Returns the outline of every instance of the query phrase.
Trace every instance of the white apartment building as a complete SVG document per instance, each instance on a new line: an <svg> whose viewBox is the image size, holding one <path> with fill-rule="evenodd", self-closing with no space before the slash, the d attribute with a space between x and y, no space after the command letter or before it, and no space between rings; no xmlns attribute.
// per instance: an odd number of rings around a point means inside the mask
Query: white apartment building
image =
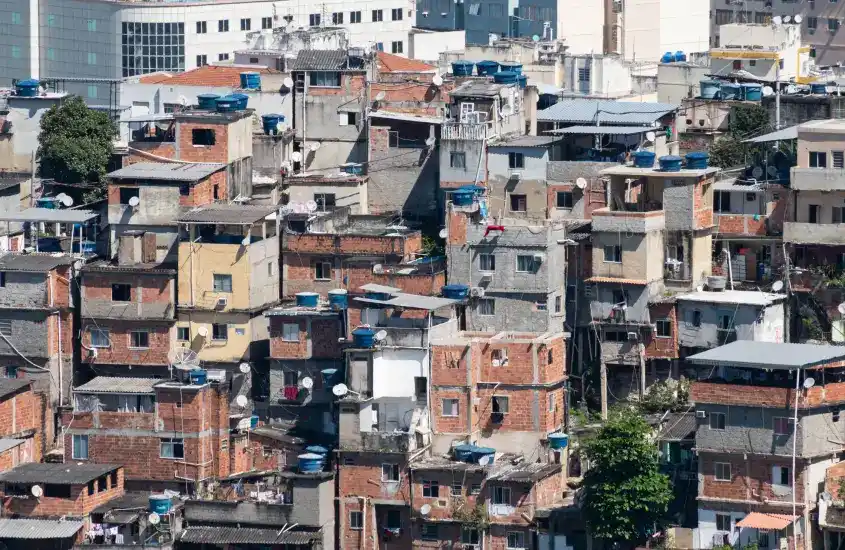
<svg viewBox="0 0 845 550"><path fill-rule="evenodd" d="M416 16L413 0L327 0L317 3L301 0L278 2L264 0L148 1L78 0L0 0L0 86L9 86L13 79L74 77L88 82L67 82L65 90L85 96L89 103L109 102L110 87L106 80L161 71L184 71L207 63L234 59L233 52L247 47L261 31L272 33L273 29L333 26L348 28L351 46L375 46L391 53L407 56L409 32L414 25Z"/></svg>
<svg viewBox="0 0 845 550"><path fill-rule="evenodd" d="M736 71L743 71L758 79L773 82L779 74L780 81L788 81L807 76L812 65L809 47L803 47L801 37L801 26L793 24L778 25L766 24L728 24L719 27L720 47L710 49L710 73L717 75L727 75Z"/></svg>

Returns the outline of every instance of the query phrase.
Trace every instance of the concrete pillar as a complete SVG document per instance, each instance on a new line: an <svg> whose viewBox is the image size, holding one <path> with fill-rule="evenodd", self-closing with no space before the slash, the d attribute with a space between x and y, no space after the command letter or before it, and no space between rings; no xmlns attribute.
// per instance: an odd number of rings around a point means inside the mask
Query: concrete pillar
<svg viewBox="0 0 845 550"><path fill-rule="evenodd" d="M601 356L600 360L601 402L601 412L602 420L607 420L608 416L608 392L607 369L605 361Z"/></svg>

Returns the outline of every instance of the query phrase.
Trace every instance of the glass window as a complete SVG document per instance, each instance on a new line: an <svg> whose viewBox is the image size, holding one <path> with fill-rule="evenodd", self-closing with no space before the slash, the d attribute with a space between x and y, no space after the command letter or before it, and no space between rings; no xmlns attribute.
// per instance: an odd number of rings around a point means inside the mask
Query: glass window
<svg viewBox="0 0 845 550"><path fill-rule="evenodd" d="M212 340L219 341L226 341L228 338L228 325L224 323L212 323Z"/></svg>
<svg viewBox="0 0 845 550"><path fill-rule="evenodd" d="M184 39L184 22L177 23L123 23L121 41L122 47L122 64L124 77L133 76L164 70L175 72L185 70ZM204 21L195 22L197 33L202 34L206 32L207 28Z"/></svg>
<svg viewBox="0 0 845 550"><path fill-rule="evenodd" d="M232 274L213 274L213 288L214 292L219 292L232 293Z"/></svg>
<svg viewBox="0 0 845 550"><path fill-rule="evenodd" d="M251 30L251 19L249 18L241 18L240 21L240 27L241 31L247 31Z"/></svg>
<svg viewBox="0 0 845 550"><path fill-rule="evenodd" d="M399 482L399 464L382 464L382 472L381 481Z"/></svg>
<svg viewBox="0 0 845 550"><path fill-rule="evenodd" d="M47 25L51 27L56 26L57 22L57 16L54 14L48 14L47 19Z"/></svg>
<svg viewBox="0 0 845 550"><path fill-rule="evenodd" d="M509 160L509 169L519 169L524 168L524 154L517 152L511 152L508 154Z"/></svg>
<svg viewBox="0 0 845 550"><path fill-rule="evenodd" d="M109 330L105 329L100 329L90 328L89 331L91 347L96 348L110 348L110 334Z"/></svg>
<svg viewBox="0 0 845 550"><path fill-rule="evenodd" d="M350 23L361 23L361 11L352 11L354 12L350 12Z"/></svg>
<svg viewBox="0 0 845 550"><path fill-rule="evenodd" d="M713 412L715 413L710 413L710 430L726 430L726 417L725 413Z"/></svg>
<svg viewBox="0 0 845 550"><path fill-rule="evenodd" d="M360 511L350 511L349 519L350 529L357 530L363 529L363 513Z"/></svg>
<svg viewBox="0 0 845 550"><path fill-rule="evenodd" d="M609 263L621 263L621 246L617 245L609 245L604 247L604 262Z"/></svg>
<svg viewBox="0 0 845 550"><path fill-rule="evenodd" d="M479 255L479 267L480 271L487 272L495 272L495 254L483 253Z"/></svg>
<svg viewBox="0 0 845 550"><path fill-rule="evenodd" d="M218 55L218 61L225 61L229 59L229 54L227 53L221 53L219 54Z"/></svg>
<svg viewBox="0 0 845 550"><path fill-rule="evenodd" d="M47 51L47 59L51 61L55 61L56 57L55 53L56 53L54 48L48 48Z"/></svg>
<svg viewBox="0 0 845 550"><path fill-rule="evenodd" d="M403 42L401 41L392 41L391 44L391 53L395 54L399 54L403 53Z"/></svg>
<svg viewBox="0 0 845 550"><path fill-rule="evenodd" d="M491 503L495 505L511 505L511 491L509 487L498 486L494 486L491 495Z"/></svg>
<svg viewBox="0 0 845 550"><path fill-rule="evenodd" d="M439 485L437 481L426 480L422 480L422 496L428 498L439 498Z"/></svg>
<svg viewBox="0 0 845 550"><path fill-rule="evenodd" d="M457 417L459 414L459 400L455 398L446 398L442 400L442 411L441 416L448 417Z"/></svg>
<svg viewBox="0 0 845 550"><path fill-rule="evenodd" d="M332 24L335 25L342 25L344 22L344 13L342 12L336 12L332 13Z"/></svg>
<svg viewBox="0 0 845 550"><path fill-rule="evenodd" d="M794 431L794 422L793 418L785 417L774 417L773 422L773 430L776 435L792 435Z"/></svg>
<svg viewBox="0 0 845 550"><path fill-rule="evenodd" d="M331 280L332 276L332 266L331 262L317 262L315 265L315 274L314 276L315 280Z"/></svg>
<svg viewBox="0 0 845 550"><path fill-rule="evenodd" d="M836 33L838 30L840 26L840 20L836 18L829 18L828 21L828 31L831 33Z"/></svg>
<svg viewBox="0 0 845 550"><path fill-rule="evenodd" d="M149 331L130 331L130 348L136 348L145 349L149 348Z"/></svg>
<svg viewBox="0 0 845 550"><path fill-rule="evenodd" d="M463 152L450 152L450 167L453 168L466 169L466 154Z"/></svg>
<svg viewBox="0 0 845 550"><path fill-rule="evenodd" d="M506 396L493 396L492 401L492 412L499 414L505 414L509 412L509 398Z"/></svg>
<svg viewBox="0 0 845 550"><path fill-rule="evenodd" d="M76 460L87 460L89 457L89 435L72 435L72 458Z"/></svg>
<svg viewBox="0 0 845 550"><path fill-rule="evenodd" d="M457 497L462 496L463 492L463 485L461 481L456 480L451 483L450 489L450 495Z"/></svg>
<svg viewBox="0 0 845 550"><path fill-rule="evenodd" d="M526 548L525 541L525 532L507 532L507 549L522 549Z"/></svg>
<svg viewBox="0 0 845 550"><path fill-rule="evenodd" d="M207 64L207 55L197 55L196 60L196 66L199 67L206 66Z"/></svg>
<svg viewBox="0 0 845 550"><path fill-rule="evenodd" d="M716 514L716 527L717 531L724 531L731 532L731 516L727 514Z"/></svg>
<svg viewBox="0 0 845 550"><path fill-rule="evenodd" d="M461 531L461 543L469 545L479 545L480 538L478 529L469 527L463 527Z"/></svg>
<svg viewBox="0 0 845 550"><path fill-rule="evenodd" d="M533 255L517 255L516 262L516 272L532 272L535 270L534 259Z"/></svg>
<svg viewBox="0 0 845 550"><path fill-rule="evenodd" d="M490 298L483 298L477 300L477 310L479 315L487 316L491 316L495 315L495 303L494 299Z"/></svg>
<svg viewBox="0 0 845 550"><path fill-rule="evenodd" d="M5 372L5 376L6 378L15 379L18 377L18 369L19 367L14 365L10 365L6 367Z"/></svg>
<svg viewBox="0 0 845 550"><path fill-rule="evenodd" d="M656 336L660 338L667 338L671 337L672 333L672 320L668 319L658 319L656 322Z"/></svg>
<svg viewBox="0 0 845 550"><path fill-rule="evenodd" d="M383 21L383 11L379 9L380 10L372 10L372 22L379 22Z"/></svg>
<svg viewBox="0 0 845 550"><path fill-rule="evenodd" d="M422 523L420 530L420 536L421 540L432 541L439 541L439 533L438 524L425 522L426 523Z"/></svg>
<svg viewBox="0 0 845 550"><path fill-rule="evenodd" d="M283 326L282 337L283 341L292 342L299 342L299 325L296 323L284 323Z"/></svg>
<svg viewBox="0 0 845 550"><path fill-rule="evenodd" d="M227 20L219 20L218 23L218 32L228 32L229 30L229 21Z"/></svg>
<svg viewBox="0 0 845 550"><path fill-rule="evenodd" d="M341 83L341 76L339 72L327 71L312 71L308 73L309 77L309 85L317 87L340 87Z"/></svg>
<svg viewBox="0 0 845 550"><path fill-rule="evenodd" d="M165 438L160 440L160 458L179 459L184 459L184 442L182 438Z"/></svg>
<svg viewBox="0 0 845 550"><path fill-rule="evenodd" d="M21 24L22 20L21 13L17 12L12 12L11 16L11 20L12 24Z"/></svg>
<svg viewBox="0 0 845 550"><path fill-rule="evenodd" d="M332 193L314 193L314 200L318 206L318 210L324 212L332 211L336 206L336 195Z"/></svg>
<svg viewBox="0 0 845 550"><path fill-rule="evenodd" d="M479 483L473 483L471 486L470 490L470 494L473 495L479 495L481 492L481 484Z"/></svg>
<svg viewBox="0 0 845 550"><path fill-rule="evenodd" d="M207 22L205 21L197 21L196 24L196 33L199 34L206 34L207 32Z"/></svg>
<svg viewBox="0 0 845 550"><path fill-rule="evenodd" d="M809 154L809 166L812 168L827 168L827 152L817 152L811 151Z"/></svg>
<svg viewBox="0 0 845 550"><path fill-rule="evenodd" d="M18 46L12 46L11 51L12 57L17 59L21 57L21 48Z"/></svg>
<svg viewBox="0 0 845 550"><path fill-rule="evenodd" d="M731 481L731 467L730 463L722 463L718 462L714 464L715 471L714 474L715 480L720 481Z"/></svg>
<svg viewBox="0 0 845 550"><path fill-rule="evenodd" d="M190 327L177 327L177 341L189 341L190 337Z"/></svg>
<svg viewBox="0 0 845 550"><path fill-rule="evenodd" d="M399 21L403 19L403 12L402 8L393 8L391 11L391 17L392 21Z"/></svg>
<svg viewBox="0 0 845 550"><path fill-rule="evenodd" d="M573 193L569 191L561 191L557 192L556 201L556 208L572 208L574 203L573 198Z"/></svg>
<svg viewBox="0 0 845 550"><path fill-rule="evenodd" d="M321 21L321 14L317 13L313 13L315 14L309 14L309 25L312 26L319 26Z"/></svg>

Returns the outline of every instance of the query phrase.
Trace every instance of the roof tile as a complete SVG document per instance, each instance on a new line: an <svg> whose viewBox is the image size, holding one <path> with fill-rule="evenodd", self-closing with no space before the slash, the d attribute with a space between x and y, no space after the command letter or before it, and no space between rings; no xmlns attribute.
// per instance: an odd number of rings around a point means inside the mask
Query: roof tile
<svg viewBox="0 0 845 550"><path fill-rule="evenodd" d="M169 85L204 86L217 87L227 87L240 88L240 74L244 72L258 72L262 74L269 74L278 73L278 71L264 67L237 66L225 65L206 65L192 70L170 76L160 73L146 76L141 78L140 83L145 84L159 84L165 82Z"/></svg>
<svg viewBox="0 0 845 550"><path fill-rule="evenodd" d="M378 52L377 56L378 68L380 72L432 72L436 71L436 67L419 61L406 58L396 55L384 52Z"/></svg>

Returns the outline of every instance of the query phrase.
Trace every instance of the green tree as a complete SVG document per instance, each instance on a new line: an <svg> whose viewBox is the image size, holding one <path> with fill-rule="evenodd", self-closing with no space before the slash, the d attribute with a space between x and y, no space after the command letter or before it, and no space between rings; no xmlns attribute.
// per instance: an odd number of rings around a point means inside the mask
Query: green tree
<svg viewBox="0 0 845 550"><path fill-rule="evenodd" d="M642 418L631 410L615 412L594 438L586 443L584 450L591 466L584 477L583 488L583 508L588 529L591 535L608 543L619 543L629 547L642 541L664 520L671 497L669 478L659 472L657 448L650 440L651 428Z"/></svg>
<svg viewBox="0 0 845 550"><path fill-rule="evenodd" d="M731 110L730 114L729 129L733 137L740 139L746 139L764 133L769 130L769 118L767 110L759 104L746 104L734 106Z"/></svg>
<svg viewBox="0 0 845 550"><path fill-rule="evenodd" d="M728 135L714 141L709 150L710 158L710 164L725 169L729 169L734 167L745 166L747 148L745 144L731 135Z"/></svg>
<svg viewBox="0 0 845 550"><path fill-rule="evenodd" d="M40 164L39 175L46 178L52 178L65 183L100 183L106 171L106 167L113 150L113 141L118 131L107 113L89 109L81 97L72 96L64 101L53 106L42 116L37 157Z"/></svg>

